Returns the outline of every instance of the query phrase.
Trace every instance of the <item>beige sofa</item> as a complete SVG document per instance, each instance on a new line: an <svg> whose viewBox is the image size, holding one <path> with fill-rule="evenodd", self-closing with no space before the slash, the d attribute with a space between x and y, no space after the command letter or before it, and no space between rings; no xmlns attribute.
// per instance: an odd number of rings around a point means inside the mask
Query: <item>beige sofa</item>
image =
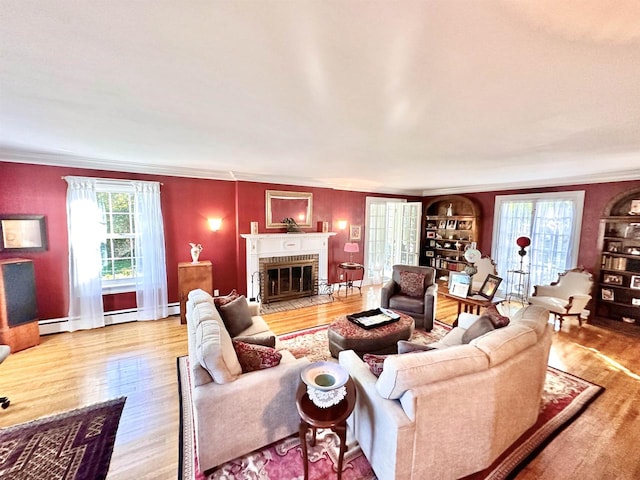
<svg viewBox="0 0 640 480"><path fill-rule="evenodd" d="M525 431L535 423L538 415L551 341L552 327L548 322L549 312L541 307L529 306L517 312L506 327L494 330L473 340L468 344L460 344L466 328L456 327L430 351L390 356L384 360L384 370L378 379L373 375L366 364L352 351L341 351L338 362L347 369L357 386L357 403L349 425L378 478L382 480L423 479L427 478L456 479L486 468Z"/></svg>
<svg viewBox="0 0 640 480"><path fill-rule="evenodd" d="M280 364L271 368L243 373L230 336L210 295L200 289L189 293L186 309L193 412L197 453L201 471L205 471L297 432L300 422L295 403L295 393L300 381L300 371L310 363L306 358L296 359L291 353L276 346L282 356ZM263 336L271 333L267 324L258 313L258 304L249 303L253 324L236 336Z"/></svg>

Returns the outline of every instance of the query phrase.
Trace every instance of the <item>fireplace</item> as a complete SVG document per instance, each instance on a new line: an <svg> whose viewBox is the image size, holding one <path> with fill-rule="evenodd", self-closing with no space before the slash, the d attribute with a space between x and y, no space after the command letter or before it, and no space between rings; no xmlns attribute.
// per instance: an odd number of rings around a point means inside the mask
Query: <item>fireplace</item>
<svg viewBox="0 0 640 480"><path fill-rule="evenodd" d="M312 232L300 234L288 234L284 233L266 234L242 234L241 237L246 239L246 273L248 298L256 298L260 292L262 302L267 302L317 294L318 279L327 282L328 276L328 244L330 237L335 235L335 232L320 233ZM268 273L267 268L274 271ZM255 281L260 277L260 282Z"/></svg>
<svg viewBox="0 0 640 480"><path fill-rule="evenodd" d="M263 303L303 297L317 294L318 276L318 254L263 258L259 260L260 267L261 291Z"/></svg>

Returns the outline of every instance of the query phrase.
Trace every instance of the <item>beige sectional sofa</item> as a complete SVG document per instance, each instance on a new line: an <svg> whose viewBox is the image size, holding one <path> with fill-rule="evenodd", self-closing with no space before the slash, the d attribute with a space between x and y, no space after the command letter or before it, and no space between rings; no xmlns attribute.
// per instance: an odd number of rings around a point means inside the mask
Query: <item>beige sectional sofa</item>
<svg viewBox="0 0 640 480"><path fill-rule="evenodd" d="M357 385L357 403L349 425L379 480L429 479L455 479L486 468L523 433L535 423L538 415L551 342L552 326L548 323L549 312L542 307L530 306L517 311L508 326L491 331L473 340L468 344L460 344L466 328L456 327L430 351L390 356L384 360L384 369L379 378L372 374L367 364L352 351L340 352L339 361L347 370Z"/></svg>
<svg viewBox="0 0 640 480"><path fill-rule="evenodd" d="M276 348L282 356L279 365L265 369L243 373L230 336L210 295L200 289L189 293L186 310L192 401L197 453L201 472L205 471L297 432L300 423L295 403L295 393L300 381L300 371L310 363L306 358L297 359L288 351ZM259 315L258 304L249 304L252 324L236 336L263 336L272 334L263 318Z"/></svg>

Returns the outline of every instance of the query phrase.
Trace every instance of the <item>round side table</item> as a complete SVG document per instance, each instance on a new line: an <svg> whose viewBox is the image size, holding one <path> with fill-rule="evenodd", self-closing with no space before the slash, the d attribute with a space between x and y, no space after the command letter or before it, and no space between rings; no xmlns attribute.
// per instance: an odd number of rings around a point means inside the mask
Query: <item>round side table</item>
<svg viewBox="0 0 640 480"><path fill-rule="evenodd" d="M339 436L340 444L337 470L337 479L341 479L343 459L346 448L346 420L353 411L356 400L356 393L354 381L350 377L345 386L347 391L346 397L336 405L326 408L321 408L315 405L307 395L307 385L301 381L296 394L296 404L301 419L299 432L303 455L304 479L308 480L308 458L306 434L310 427L312 431L311 447L315 445L316 431L319 427L323 429L329 428Z"/></svg>

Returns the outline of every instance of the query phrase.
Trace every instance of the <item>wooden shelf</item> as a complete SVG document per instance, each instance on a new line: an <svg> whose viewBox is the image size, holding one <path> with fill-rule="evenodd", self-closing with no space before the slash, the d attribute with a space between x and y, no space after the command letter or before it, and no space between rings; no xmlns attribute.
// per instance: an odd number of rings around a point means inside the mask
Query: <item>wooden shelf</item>
<svg viewBox="0 0 640 480"><path fill-rule="evenodd" d="M629 215L632 200L640 200L640 189L623 193L613 198L606 207L601 217L598 247L601 253L599 261L594 270L597 283L594 293L594 304L593 323L628 333L631 331L640 332L640 305L633 305L632 300L640 298L640 288L633 288L632 285L640 286L640 255L635 252L640 252L640 215ZM624 322L623 318L635 320L635 323Z"/></svg>
<svg viewBox="0 0 640 480"><path fill-rule="evenodd" d="M431 266L436 269L436 278L446 277L450 271L462 271L466 265L463 257L465 248L478 239L480 215L479 208L475 202L468 198L461 195L449 195L447 196L437 197L428 202L425 209L422 245L421 265ZM437 246L438 242L441 246L445 243L462 245L459 249ZM447 215L449 207L451 208L451 215ZM465 228L459 228L462 221Z"/></svg>

